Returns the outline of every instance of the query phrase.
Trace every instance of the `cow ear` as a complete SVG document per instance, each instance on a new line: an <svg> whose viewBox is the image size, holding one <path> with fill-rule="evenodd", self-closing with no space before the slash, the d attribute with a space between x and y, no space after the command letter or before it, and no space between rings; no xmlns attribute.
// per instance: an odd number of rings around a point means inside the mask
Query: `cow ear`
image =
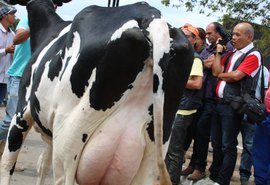
<svg viewBox="0 0 270 185"><path fill-rule="evenodd" d="M71 1L72 0L53 0L53 3L57 5L57 6L61 6L64 4L62 3L67 3Z"/></svg>
<svg viewBox="0 0 270 185"><path fill-rule="evenodd" d="M14 5L18 4L24 6L28 3L29 0L2 0L4 1L0 1L0 5L2 5L6 3L10 5Z"/></svg>

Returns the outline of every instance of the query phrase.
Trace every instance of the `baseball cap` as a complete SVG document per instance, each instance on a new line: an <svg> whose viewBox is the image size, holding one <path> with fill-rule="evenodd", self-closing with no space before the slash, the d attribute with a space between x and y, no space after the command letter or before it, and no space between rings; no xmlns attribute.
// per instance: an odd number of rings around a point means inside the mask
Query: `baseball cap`
<svg viewBox="0 0 270 185"><path fill-rule="evenodd" d="M186 30L192 33L197 37L199 37L199 32L197 28L188 23L186 23L182 28L181 26L181 30Z"/></svg>
<svg viewBox="0 0 270 185"><path fill-rule="evenodd" d="M4 5L0 7L0 19L2 19L4 15L6 15L12 13L16 13L17 11L17 9L11 6Z"/></svg>

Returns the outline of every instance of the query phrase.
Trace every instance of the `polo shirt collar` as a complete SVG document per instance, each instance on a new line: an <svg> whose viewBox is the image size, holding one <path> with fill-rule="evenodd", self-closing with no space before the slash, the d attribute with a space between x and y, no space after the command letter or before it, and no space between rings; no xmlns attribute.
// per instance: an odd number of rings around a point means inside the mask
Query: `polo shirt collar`
<svg viewBox="0 0 270 185"><path fill-rule="evenodd" d="M253 41L252 43L251 43L245 47L240 50L235 49L234 52L237 51L241 52L241 53L245 54L254 47Z"/></svg>
<svg viewBox="0 0 270 185"><path fill-rule="evenodd" d="M7 31L3 26L1 22L0 24L0 30L2 30L2 32L7 32Z"/></svg>

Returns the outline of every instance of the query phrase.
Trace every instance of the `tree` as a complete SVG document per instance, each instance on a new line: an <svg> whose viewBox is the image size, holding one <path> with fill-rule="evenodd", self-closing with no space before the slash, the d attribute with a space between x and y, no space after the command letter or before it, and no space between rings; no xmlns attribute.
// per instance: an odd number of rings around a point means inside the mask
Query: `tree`
<svg viewBox="0 0 270 185"><path fill-rule="evenodd" d="M214 14L218 12L223 13L233 18L241 18L242 21L251 21L270 27L270 0L256 0L258 1L250 0L175 0L180 2L180 4L188 10L186 11L193 11L194 7L199 7L199 12L201 13L210 12L209 15ZM161 1L164 5L168 6L173 0L161 0Z"/></svg>
<svg viewBox="0 0 270 185"><path fill-rule="evenodd" d="M235 24L239 22L246 21L252 23L254 27L255 33L255 39L254 43L261 51L265 59L270 57L270 47L269 49L270 41L270 0L256 0L258 1L250 0L160 0L164 5L169 6L171 3L173 6L173 2L178 1L177 6L181 6L185 7L187 11L193 11L195 7L199 9L199 13L204 13L208 12L208 15L219 13L223 13L223 17L222 19L222 23L229 26L224 26L228 29L231 30ZM270 68L270 64L269 59L265 62L269 69Z"/></svg>

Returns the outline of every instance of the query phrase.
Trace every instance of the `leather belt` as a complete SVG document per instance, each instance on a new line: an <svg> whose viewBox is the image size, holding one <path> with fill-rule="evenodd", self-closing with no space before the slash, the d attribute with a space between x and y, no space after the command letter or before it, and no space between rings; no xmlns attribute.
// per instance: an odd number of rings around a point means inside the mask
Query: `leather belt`
<svg viewBox="0 0 270 185"><path fill-rule="evenodd" d="M221 104L227 104L227 102L222 98L215 97L214 99L216 103Z"/></svg>

